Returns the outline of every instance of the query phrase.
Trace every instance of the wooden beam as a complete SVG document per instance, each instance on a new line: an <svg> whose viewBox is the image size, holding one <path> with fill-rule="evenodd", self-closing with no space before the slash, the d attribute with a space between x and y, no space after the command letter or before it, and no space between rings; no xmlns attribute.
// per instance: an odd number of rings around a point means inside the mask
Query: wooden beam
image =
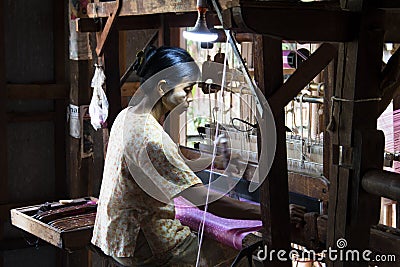
<svg viewBox="0 0 400 267"><path fill-rule="evenodd" d="M186 0L182 1L162 1L160 0L156 1L140 0L135 1L123 1L121 9L119 15L121 17L125 16L140 15L162 13L174 13L193 12L197 12L196 5L194 1L190 1ZM89 18L103 17L107 17L115 8L115 0L110 2L105 2L89 3L87 9Z"/></svg>
<svg viewBox="0 0 400 267"><path fill-rule="evenodd" d="M167 25L165 16L164 14L160 14L159 16L160 22L160 26L158 30L158 46L164 46L162 45L169 46L170 46L171 39L170 32L170 27Z"/></svg>
<svg viewBox="0 0 400 267"><path fill-rule="evenodd" d="M87 18L79 18L77 19L76 20L76 31L81 32L99 32L101 29L100 20L98 20Z"/></svg>
<svg viewBox="0 0 400 267"><path fill-rule="evenodd" d="M12 99L66 99L68 94L69 89L67 84L8 84L5 86L7 94L7 98Z"/></svg>
<svg viewBox="0 0 400 267"><path fill-rule="evenodd" d="M105 48L110 39L110 34L113 30L115 27L115 23L121 9L122 4L122 0L115 0L115 1L111 3L113 4L113 8L112 9L108 11L108 15L107 16L108 18L104 28L101 33L100 32L98 36L97 43L96 52L98 56L102 56Z"/></svg>
<svg viewBox="0 0 400 267"><path fill-rule="evenodd" d="M284 126L284 107L282 106L272 110L274 117L277 135L276 152L270 171L260 187L260 203L263 226L263 239L269 249L282 249L288 251L290 247L290 229L288 203L289 202L286 145L286 134ZM264 36L258 35L255 42L254 57L258 59L255 63L255 79L260 89L265 94L267 98L273 94L281 87L283 82L282 41ZM285 262L279 261L275 258L272 262L272 266L291 266L291 262ZM258 136L259 144L267 140L260 140L260 136Z"/></svg>
<svg viewBox="0 0 400 267"><path fill-rule="evenodd" d="M394 200L400 201L400 174L392 172L381 170L371 170L366 172L362 179L362 184L364 189L368 192L375 195L382 197L388 198Z"/></svg>
<svg viewBox="0 0 400 267"><path fill-rule="evenodd" d="M234 7L225 11L225 17L232 19L225 21L227 27L245 31L273 36L286 40L321 42L337 42L353 40L355 38L358 26L358 15L354 13L335 7L331 7L314 1L309 3L298 2L294 3L291 2L279 3L267 1L242 1L239 6Z"/></svg>
<svg viewBox="0 0 400 267"><path fill-rule="evenodd" d="M326 67L329 63L337 54L337 49L332 44L324 43L305 61L301 63L301 64L293 74L289 78L278 91L275 92L269 100L270 105L276 107L283 107L287 105L290 101L294 99L302 89Z"/></svg>
<svg viewBox="0 0 400 267"><path fill-rule="evenodd" d="M160 14L147 14L149 15L126 16L120 16L116 22L115 28L120 31L125 30L159 29L160 25ZM162 14L165 18L165 23L170 27L191 27L195 24L197 17L197 12L189 12L187 13L181 13L177 14L173 13L168 13ZM80 32L95 32L100 31L100 25L99 20L95 20L91 18L80 18L77 22L77 30ZM219 21L214 14L210 13L206 13L208 25L220 25Z"/></svg>

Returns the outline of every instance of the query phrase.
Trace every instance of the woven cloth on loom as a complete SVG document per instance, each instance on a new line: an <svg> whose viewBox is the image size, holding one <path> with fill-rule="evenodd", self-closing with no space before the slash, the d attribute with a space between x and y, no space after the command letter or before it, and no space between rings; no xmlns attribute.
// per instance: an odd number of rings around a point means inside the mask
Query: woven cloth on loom
<svg viewBox="0 0 400 267"><path fill-rule="evenodd" d="M242 250L242 242L245 236L262 228L262 222L259 220L242 220L222 218L207 212L205 222L204 231L204 235L221 243L234 248L238 250ZM194 231L198 232L200 228L200 224L203 218L203 211L193 205L185 199L181 197L174 198L175 208L175 217L180 220L182 224L188 226Z"/></svg>

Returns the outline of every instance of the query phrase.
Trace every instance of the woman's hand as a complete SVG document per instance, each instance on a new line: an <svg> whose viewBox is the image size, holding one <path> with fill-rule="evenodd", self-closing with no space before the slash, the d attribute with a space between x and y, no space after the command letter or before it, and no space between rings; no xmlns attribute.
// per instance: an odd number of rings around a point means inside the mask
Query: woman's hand
<svg viewBox="0 0 400 267"><path fill-rule="evenodd" d="M215 158L214 163L214 167L215 169L224 170L230 164L236 168L236 172L240 173L240 167L244 164L240 162L243 162L243 160L241 156L237 154L233 154L228 158L227 158L222 155L217 155Z"/></svg>
<svg viewBox="0 0 400 267"><path fill-rule="evenodd" d="M291 223L295 223L297 225L295 226L300 226L301 223L304 222L304 215L306 211L306 208L303 206L298 205L294 204L290 204L289 206L290 218Z"/></svg>

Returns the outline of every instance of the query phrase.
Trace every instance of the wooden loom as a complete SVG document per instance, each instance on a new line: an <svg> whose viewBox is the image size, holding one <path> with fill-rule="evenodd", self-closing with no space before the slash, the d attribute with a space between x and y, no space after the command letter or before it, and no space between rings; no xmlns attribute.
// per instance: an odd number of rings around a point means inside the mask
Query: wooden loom
<svg viewBox="0 0 400 267"><path fill-rule="evenodd" d="M382 232L379 228L371 230L371 225L376 224L379 213L378 197L373 195L398 197L398 175L381 173L383 152L381 136L376 130L376 118L384 109L398 87L398 82L381 89L380 54L384 41L399 42L400 38L397 28L400 15L396 1L381 1L378 5L372 1L349 0L339 3L335 1L300 3L257 1L219 1L223 11L225 28L264 35L256 35L255 52L257 57L255 78L269 101L277 124L278 142L275 160L269 175L261 190L261 201L265 233L264 240L270 248L290 248L288 207L288 179L283 107L316 75L328 65L328 71L337 72L336 79L330 81L327 102L331 107L330 95L345 99L362 99L382 97L382 101L335 103L333 117L336 124L325 142L327 154L325 166L331 185L329 193L329 216L327 223L329 230L325 239L327 244L334 247L336 240L343 237L354 247L367 248L371 245L394 253L399 251L399 236L389 232ZM118 72L118 31L155 28L161 29L160 43L169 44L169 27L193 26L196 15L193 1L120 1L114 2L102 2L90 4L88 9L90 18L79 20L78 27L80 31L100 31L100 25L93 18L100 17L108 19L99 42L98 53L103 51L107 80L107 92L110 103L110 126L121 108L120 76ZM325 43L283 84L281 41L288 40L316 42L335 42L335 45ZM394 187L380 190L389 177ZM351 263L334 262L329 266L347 266ZM275 262L272 266L288 266L289 263ZM285 27L282 22L283 17L291 27ZM335 57L337 66L328 63ZM376 140L374 147L366 140ZM308 23L315 20L319 23ZM358 266L366 266L364 262Z"/></svg>

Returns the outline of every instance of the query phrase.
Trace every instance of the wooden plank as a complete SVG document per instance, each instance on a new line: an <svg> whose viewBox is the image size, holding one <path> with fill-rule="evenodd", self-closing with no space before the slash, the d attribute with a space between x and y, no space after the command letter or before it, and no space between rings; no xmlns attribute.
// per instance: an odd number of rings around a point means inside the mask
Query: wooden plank
<svg viewBox="0 0 400 267"><path fill-rule="evenodd" d="M197 11L196 6L196 2L192 0L182 0L160 1L134 0L123 1L119 16L125 16L140 15L162 13L175 13L190 12ZM115 8L116 3L114 1L108 2L88 3L88 15L90 18L101 17L107 17Z"/></svg>
<svg viewBox="0 0 400 267"><path fill-rule="evenodd" d="M298 93L318 75L329 63L337 54L337 50L334 46L330 44L324 43L306 60L302 63L283 85L280 89L273 94L269 100L271 107L281 107L285 106L298 95Z"/></svg>
<svg viewBox="0 0 400 267"><path fill-rule="evenodd" d="M159 28L161 24L160 19L160 14L147 14L149 15L129 16L125 16L119 17L116 23L115 27L118 31L129 30L155 29ZM197 18L197 12L190 12L188 13L178 13L180 14L170 13L162 14L165 18L166 24L170 27L193 27ZM77 30L81 32L95 32L100 31L100 23L92 18L82 18L77 21ZM218 18L212 13L207 13L207 25L220 25Z"/></svg>
<svg viewBox="0 0 400 267"><path fill-rule="evenodd" d="M286 134L284 125L284 106L272 110L274 116L277 135L276 151L273 163L268 175L260 187L260 203L263 225L263 238L269 249L283 249L287 251L290 247L290 229L288 204L289 202L286 145ZM258 59L255 63L255 79L261 91L265 94L267 98L277 91L282 86L283 80L282 45L282 41L263 36L257 35L254 50L255 52L254 56ZM271 264L274 266L291 266L291 262L284 262L274 259ZM258 137L258 143L265 142Z"/></svg>
<svg viewBox="0 0 400 267"><path fill-rule="evenodd" d="M115 27L115 23L119 14L122 4L122 0L115 0L113 9L108 12L107 20L105 25L101 32L98 36L97 43L96 52L98 56L102 56L105 48L111 37L109 32L112 32Z"/></svg>
<svg viewBox="0 0 400 267"><path fill-rule="evenodd" d="M5 86L7 94L7 98L12 99L66 99L68 92L68 84L8 84Z"/></svg>
<svg viewBox="0 0 400 267"><path fill-rule="evenodd" d="M277 3L266 1L242 1L239 6L230 9L225 11L225 17L232 17L232 22L226 21L228 27L245 31L277 37L286 40L317 42L329 42L348 41L354 39L358 25L358 15L354 13L334 7L324 6L315 1L308 3L299 2L293 3L291 2ZM283 18L286 23L281 23Z"/></svg>
<svg viewBox="0 0 400 267"><path fill-rule="evenodd" d="M60 235L56 229L38 220L34 220L29 216L21 212L16 209L11 209L11 223L15 226L23 230L33 234L55 246L62 248L62 240Z"/></svg>
<svg viewBox="0 0 400 267"><path fill-rule="evenodd" d="M56 112L8 112L7 115L7 121L10 122L14 122L12 123L18 122L47 121L55 121L56 116Z"/></svg>

